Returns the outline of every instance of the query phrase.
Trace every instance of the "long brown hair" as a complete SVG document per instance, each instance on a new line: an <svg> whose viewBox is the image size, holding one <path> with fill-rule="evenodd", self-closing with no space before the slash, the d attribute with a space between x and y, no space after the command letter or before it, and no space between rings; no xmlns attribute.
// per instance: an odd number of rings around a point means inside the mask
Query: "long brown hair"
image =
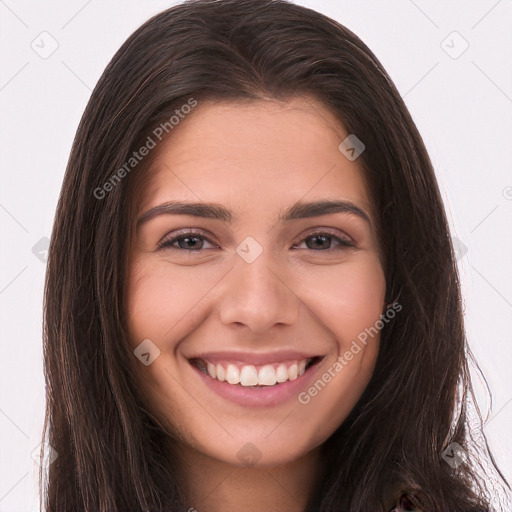
<svg viewBox="0 0 512 512"><path fill-rule="evenodd" d="M58 456L49 467L47 483L40 489L47 512L175 511L184 509L173 466L162 448L170 440L143 404L135 379L138 362L129 348L125 303L128 252L133 234L134 199L151 158L112 179L157 125L190 100L286 99L296 95L314 97L324 103L367 147L359 158L379 221L379 243L384 256L388 301L398 298L403 309L383 330L377 363L370 383L348 418L325 443L324 476L307 510L365 512L383 510L384 496L405 491L428 512L480 512L490 508L485 485L477 475L479 462L472 457L453 468L441 454L453 443L472 454L467 426L467 404L472 394L458 274L447 221L432 166L419 133L401 97L377 58L357 36L340 24L312 10L280 0L192 0L176 6L152 18L130 36L110 62L94 90L78 128L59 199L49 252L44 305L44 357L47 399L44 435ZM495 466L485 442L485 453Z"/></svg>

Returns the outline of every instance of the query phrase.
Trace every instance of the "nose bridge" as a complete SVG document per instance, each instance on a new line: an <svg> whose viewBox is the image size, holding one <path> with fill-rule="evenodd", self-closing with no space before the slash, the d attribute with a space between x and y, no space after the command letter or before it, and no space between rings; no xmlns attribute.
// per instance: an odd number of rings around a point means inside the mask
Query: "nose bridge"
<svg viewBox="0 0 512 512"><path fill-rule="evenodd" d="M263 331L270 328L276 323L291 324L297 320L299 307L299 301L289 285L279 273L278 265L268 250L263 250L254 258L254 248L249 243L248 247L241 243L237 251L242 256L236 255L233 269L229 274L220 306L220 317L223 324L239 323L244 324L254 331ZM243 254L249 254L253 251L251 257L246 258ZM249 248L248 252L244 253L243 250Z"/></svg>

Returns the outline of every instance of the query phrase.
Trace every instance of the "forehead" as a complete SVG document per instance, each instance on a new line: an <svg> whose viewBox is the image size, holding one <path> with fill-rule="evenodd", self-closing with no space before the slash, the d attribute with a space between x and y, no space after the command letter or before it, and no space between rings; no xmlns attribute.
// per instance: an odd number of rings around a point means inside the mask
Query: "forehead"
<svg viewBox="0 0 512 512"><path fill-rule="evenodd" d="M240 102L228 101L221 102L203 101L158 145L156 157L147 177L140 210L145 210L172 199L176 200L211 201L229 204L236 210L254 209L276 213L284 204L325 198L345 199L371 210L362 168L357 161L349 161L338 149L339 144L349 135L341 122L321 103L314 99L302 97L283 102L258 100Z"/></svg>

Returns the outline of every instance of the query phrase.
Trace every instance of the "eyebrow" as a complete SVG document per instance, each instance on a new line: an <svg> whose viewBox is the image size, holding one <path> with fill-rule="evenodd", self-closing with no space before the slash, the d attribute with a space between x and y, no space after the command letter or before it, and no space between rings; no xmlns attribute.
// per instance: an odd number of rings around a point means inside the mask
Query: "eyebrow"
<svg viewBox="0 0 512 512"><path fill-rule="evenodd" d="M144 223L157 216L165 214L174 215L189 215L197 217L213 219L223 221L229 224L236 222L238 218L232 211L217 203L205 203L174 201L170 201L157 206L144 213L137 221L137 229ZM300 219L308 218L337 213L350 214L356 215L371 225L370 216L363 210L351 202L344 200L321 200L307 203L299 201L278 215L278 222L285 222Z"/></svg>

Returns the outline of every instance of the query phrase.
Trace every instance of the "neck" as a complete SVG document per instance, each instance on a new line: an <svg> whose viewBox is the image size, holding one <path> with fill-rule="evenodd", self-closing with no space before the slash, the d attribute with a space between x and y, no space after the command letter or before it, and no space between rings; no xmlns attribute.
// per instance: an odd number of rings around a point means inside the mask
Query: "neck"
<svg viewBox="0 0 512 512"><path fill-rule="evenodd" d="M317 484L321 472L320 447L299 459L283 465L270 467L238 467L210 458L182 445L177 453L180 483L185 495L185 510L192 512L224 512L228 511L259 512L263 510L278 510L282 512L304 512L308 502Z"/></svg>

